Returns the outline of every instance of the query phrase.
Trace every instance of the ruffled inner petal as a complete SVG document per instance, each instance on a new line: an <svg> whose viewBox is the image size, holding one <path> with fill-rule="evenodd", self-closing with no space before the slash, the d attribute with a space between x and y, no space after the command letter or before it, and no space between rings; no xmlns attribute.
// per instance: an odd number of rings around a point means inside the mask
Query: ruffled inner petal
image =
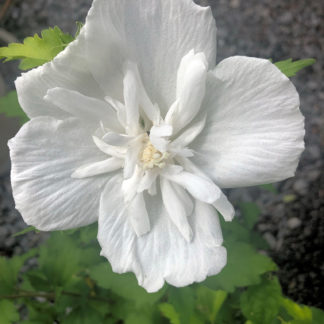
<svg viewBox="0 0 324 324"><path fill-rule="evenodd" d="M92 122L96 123L97 128L101 120L104 124L104 125L113 130L122 131L122 128L118 121L116 117L116 112L105 101L90 97L84 95L76 91L69 90L64 88L57 87L48 90L44 98L45 101L57 106L66 112L77 118L79 118L87 122Z"/></svg>
<svg viewBox="0 0 324 324"><path fill-rule="evenodd" d="M186 189L193 197L203 202L210 203L210 204L216 201L220 197L221 191L213 182L208 179L192 173L185 171L183 171L177 174L172 174L168 171L168 167L166 167L161 174L168 179L180 185Z"/></svg>
<svg viewBox="0 0 324 324"><path fill-rule="evenodd" d="M191 215L188 214L188 210L185 206L186 200L182 200L183 196L178 195L177 191L173 187L174 185L168 180L161 178L161 189L163 202L167 212L168 212L170 218L183 236L186 241L189 242L192 240L193 234L192 230L187 218Z"/></svg>
<svg viewBox="0 0 324 324"><path fill-rule="evenodd" d="M210 8L198 6L191 0L176 1L172 0L144 0L131 2L127 0L95 0L84 25L86 37L88 63L94 76L106 94L120 100L122 99L122 82L124 74L122 68L125 61L130 60L137 63L143 84L150 99L154 102L158 102L163 116L175 99L177 71L182 57L192 49L198 52L204 52L210 65L214 67L216 59L216 28L214 19Z"/></svg>
<svg viewBox="0 0 324 324"><path fill-rule="evenodd" d="M83 178L90 177L98 175L115 171L123 167L124 163L125 162L121 159L115 158L111 158L105 160L84 165L78 168L72 173L71 177L80 179Z"/></svg>
<svg viewBox="0 0 324 324"><path fill-rule="evenodd" d="M194 54L191 50L182 60L178 72L177 95L177 104L172 106L168 112L165 119L166 123L172 125L175 133L187 126L195 117L199 111L205 95L206 83L208 64L203 53Z"/></svg>
<svg viewBox="0 0 324 324"><path fill-rule="evenodd" d="M102 250L101 254L108 258L114 271L119 273L133 271L136 276L140 285L150 292L158 291L163 285L165 281L177 287L185 286L195 282L203 281L207 276L219 273L226 263L226 251L222 245L222 235L216 210L211 205L196 201L194 212L188 219L194 234L192 241L188 243L182 236L162 204L160 193L146 200L146 208L150 213L150 224L151 230L144 235L137 237L127 213L123 212L124 201L121 189L122 177L116 177L108 183L101 197L98 238Z"/></svg>

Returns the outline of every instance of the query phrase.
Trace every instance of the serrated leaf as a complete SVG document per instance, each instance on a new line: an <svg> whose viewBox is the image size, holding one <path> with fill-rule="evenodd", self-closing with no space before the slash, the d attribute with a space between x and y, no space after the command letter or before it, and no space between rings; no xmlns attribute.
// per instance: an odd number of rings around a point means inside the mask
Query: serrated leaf
<svg viewBox="0 0 324 324"><path fill-rule="evenodd" d="M294 61L293 62L291 58L283 61L277 62L275 64L281 71L283 73L288 77L292 77L292 76L296 75L296 73L306 67L313 65L316 61L316 60L311 58L309 59L305 59Z"/></svg>
<svg viewBox="0 0 324 324"><path fill-rule="evenodd" d="M179 315L176 311L173 305L168 303L163 303L158 306L158 307L162 314L165 318L169 319L170 323L173 324L181 324Z"/></svg>
<svg viewBox="0 0 324 324"><path fill-rule="evenodd" d="M41 271L46 277L48 281L53 287L60 286L65 286L71 279L74 274L79 273L82 256L82 250L73 239L67 235L60 232L54 232L46 243L46 244L40 247L39 266Z"/></svg>
<svg viewBox="0 0 324 324"><path fill-rule="evenodd" d="M28 321L25 323L32 324L52 324L55 320L55 310L53 306L51 304L47 303L41 303L30 300L24 300L27 302L28 314Z"/></svg>
<svg viewBox="0 0 324 324"><path fill-rule="evenodd" d="M200 312L204 314L205 318L207 319L209 323L217 323L216 320L217 320L217 316L223 304L227 297L227 292L220 290L215 291L203 286L199 286L197 290L197 307L200 311Z"/></svg>
<svg viewBox="0 0 324 324"><path fill-rule="evenodd" d="M268 257L259 253L249 244L242 242L237 242L234 241L230 242L226 242L225 246L227 247L228 255L228 260L227 264L220 274L208 278L203 283L209 288L217 290L220 289L229 292L233 292L238 287L245 287L258 284L261 282L261 275L267 272L277 270L276 264Z"/></svg>
<svg viewBox="0 0 324 324"><path fill-rule="evenodd" d="M113 291L115 294L128 300L132 300L137 307L147 304L152 304L159 300L163 295L165 293L165 289L161 289L161 290L155 293L147 293L144 288L140 287L135 277L132 273L121 274L117 274L112 271L111 267L108 262L104 262L89 269L89 274L92 279L96 281L98 286Z"/></svg>
<svg viewBox="0 0 324 324"><path fill-rule="evenodd" d="M255 224L256 223L261 212L260 209L255 203L251 202L243 202L239 204L240 209L242 213L246 226L248 229L252 229Z"/></svg>
<svg viewBox="0 0 324 324"><path fill-rule="evenodd" d="M8 300L0 300L0 324L10 324L15 322L19 320L19 314L16 308L12 302Z"/></svg>
<svg viewBox="0 0 324 324"><path fill-rule="evenodd" d="M17 95L16 91L11 91L5 96L0 98L0 113L4 114L8 117L15 117L19 118L22 124L28 121L29 120L28 118L22 109L19 104Z"/></svg>
<svg viewBox="0 0 324 324"><path fill-rule="evenodd" d="M42 31L40 36L36 34L32 37L25 38L22 44L16 43L12 43L7 46L9 47L0 47L0 58L4 58L5 62L13 60L22 60L19 67L23 70L27 70L41 65L52 60L56 55L60 52L72 41L73 41L74 37L68 34L63 33L59 27L55 26L54 28L50 28Z"/></svg>
<svg viewBox="0 0 324 324"><path fill-rule="evenodd" d="M0 295L4 295L12 293L17 283L18 278L18 274L25 261L29 258L35 255L36 251L34 249L21 256L15 256L11 258L0 257Z"/></svg>
<svg viewBox="0 0 324 324"><path fill-rule="evenodd" d="M244 315L247 319L251 321L255 324L271 324L276 318L280 308L281 300L281 288L277 278L270 280L264 279L260 284L255 286L251 286L242 294L240 299L241 309Z"/></svg>

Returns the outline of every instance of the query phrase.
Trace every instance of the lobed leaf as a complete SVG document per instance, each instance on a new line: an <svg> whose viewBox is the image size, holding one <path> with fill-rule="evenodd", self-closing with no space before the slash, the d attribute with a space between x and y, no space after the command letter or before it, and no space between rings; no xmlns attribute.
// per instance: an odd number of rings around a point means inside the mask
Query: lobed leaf
<svg viewBox="0 0 324 324"><path fill-rule="evenodd" d="M73 36L63 33L59 27L55 26L54 28L50 28L42 31L40 36L36 34L32 37L25 38L22 44L16 43L12 43L5 47L0 47L0 58L5 59L5 62L13 60L21 60L19 67L23 70L27 70L41 65L50 61L70 43L74 38Z"/></svg>
<svg viewBox="0 0 324 324"><path fill-rule="evenodd" d="M68 236L60 232L54 232L46 243L40 249L39 262L39 266L42 273L47 279L52 286L65 286L81 268L82 250L77 244L77 243Z"/></svg>

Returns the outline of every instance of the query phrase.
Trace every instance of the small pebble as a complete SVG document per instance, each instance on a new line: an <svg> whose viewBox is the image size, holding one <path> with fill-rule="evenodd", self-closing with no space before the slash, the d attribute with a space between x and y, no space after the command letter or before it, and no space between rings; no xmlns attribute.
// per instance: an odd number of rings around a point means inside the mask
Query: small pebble
<svg viewBox="0 0 324 324"><path fill-rule="evenodd" d="M291 218L287 221L287 224L290 229L294 229L300 226L301 224L301 220L295 217Z"/></svg>

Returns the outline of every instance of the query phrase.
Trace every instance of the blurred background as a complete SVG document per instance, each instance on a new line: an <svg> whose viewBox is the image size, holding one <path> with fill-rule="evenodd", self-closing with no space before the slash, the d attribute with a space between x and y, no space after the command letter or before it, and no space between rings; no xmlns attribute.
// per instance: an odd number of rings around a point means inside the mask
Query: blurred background
<svg viewBox="0 0 324 324"><path fill-rule="evenodd" d="M243 55L265 58L271 58L274 62L285 59L316 58L316 64L300 72L292 80L301 96L301 109L306 119L306 149L302 156L296 177L267 188L253 188L230 190L229 197L232 202L247 201L257 202L262 211L262 216L255 229L261 233L271 247L271 255L280 268L279 277L286 295L298 302L313 306L324 307L320 289L324 284L323 280L324 266L324 176L323 172L324 158L324 106L323 60L324 42L324 4L322 0L195 0L199 5L211 5L218 29L218 55L217 62L228 56ZM0 46L6 46L9 42L22 41L24 37L39 33L42 29L57 25L65 32L76 33L76 21L83 21L91 4L91 0L0 0ZM35 246L45 239L46 234L35 234L31 232L23 236L15 237L11 236L26 227L17 211L15 211L10 186L10 168L6 143L19 128L19 120L9 119L0 114L0 255L10 256L21 253ZM15 87L13 81L19 74L17 61L0 65L0 97Z"/></svg>

